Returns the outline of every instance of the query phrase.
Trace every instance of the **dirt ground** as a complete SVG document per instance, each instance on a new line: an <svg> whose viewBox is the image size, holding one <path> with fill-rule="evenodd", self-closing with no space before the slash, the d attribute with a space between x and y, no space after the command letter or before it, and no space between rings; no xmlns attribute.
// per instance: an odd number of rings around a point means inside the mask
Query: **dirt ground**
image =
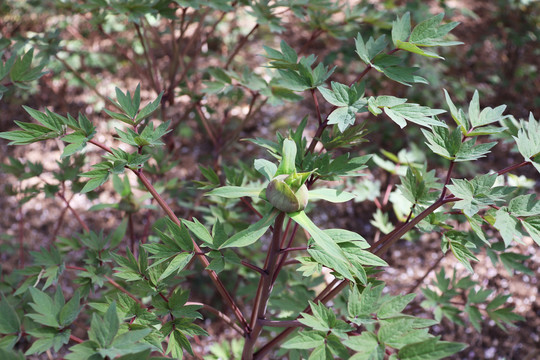
<svg viewBox="0 0 540 360"><path fill-rule="evenodd" d="M540 78L536 70L540 53L539 42L516 43L515 38L530 30L524 24L533 21L520 11L508 11L502 16L500 8L490 1L445 1L454 10L454 19L463 22L453 32L457 38L465 43L459 53L451 54L453 62L444 68L444 78L454 78L457 83L440 85L457 88L463 83L463 93L470 97L473 88L483 89L482 106L494 106L504 103L508 104L507 112L521 118L528 116L529 110L540 118ZM525 263L536 275L531 276L520 273L509 274L502 265L494 266L485 254L479 254L479 262L474 265L475 272L472 279L500 293L511 293L510 302L526 320L504 332L492 321L483 322L480 334L471 327L459 327L445 319L433 330L445 340L466 342L471 346L452 359L484 359L529 360L540 359L540 247L527 238L525 243L516 247L519 252L531 256ZM22 213L25 222L21 223L16 200L1 191L0 196L0 261L4 274L18 266L18 254L11 249L18 246L17 237L22 226L27 260L29 251L50 244L63 207L59 199L44 198L43 194L24 205ZM444 267L449 275L456 269L458 276L466 276L467 272L450 254L437 263L441 254L440 245L436 235L423 238L417 242L400 241L384 258L391 266L380 277L387 282L390 294L406 293L428 272L423 282L424 287L434 279L435 272ZM40 86L49 91L39 91L24 98L0 100L0 132L12 129L12 120L29 120L19 105L30 104L35 108L49 107L60 113L68 112L72 114L89 109L84 100L94 95L46 75L40 82ZM366 219L358 215L375 209L372 203L350 203L333 209L334 219L327 219L322 215L318 216L327 224L319 223L321 227L342 226L361 233L367 238L376 232ZM57 143L50 141L22 147L8 147L5 141L0 141L0 162L6 162L8 156L35 161L42 161L46 170L52 170L60 154ZM192 139L182 139L182 149L177 152L183 166L176 175L184 180L201 179L196 164L208 152L209 144L195 134ZM102 213L99 217L87 210L90 204L82 197L75 197L71 204L91 226L100 229L110 229L117 225L118 215L111 211ZM480 167L487 170L501 168L501 161L512 163L513 156L504 149L482 161ZM67 216L58 234L65 236L80 229L80 224L71 216ZM273 136L273 129L262 132L254 126L244 133L242 137ZM268 106L262 109L261 122L267 124L276 116L275 109ZM418 305L422 299L420 289L416 287L417 299L409 310L416 314L426 314ZM100 193L98 202L113 202L114 195L110 188ZM537 193L540 188L539 175L532 170L523 170L522 174L535 181ZM12 177L0 171L0 186L15 182ZM324 36L313 43L313 52L324 46ZM130 80L106 78L111 84L126 83ZM111 131L101 121L98 131ZM301 43L303 33L289 43ZM307 112L313 111L307 101L303 106ZM196 129L196 124L187 122L187 126ZM472 17L466 10L474 12L478 17ZM534 13L538 21L540 9ZM44 173L43 178L50 179L50 175ZM322 214L324 209L317 209Z"/></svg>

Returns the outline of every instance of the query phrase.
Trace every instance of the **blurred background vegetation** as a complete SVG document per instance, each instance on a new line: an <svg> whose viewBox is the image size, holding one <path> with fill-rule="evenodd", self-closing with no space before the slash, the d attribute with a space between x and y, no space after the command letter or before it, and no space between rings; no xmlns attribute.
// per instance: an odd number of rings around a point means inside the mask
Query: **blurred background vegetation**
<svg viewBox="0 0 540 360"><path fill-rule="evenodd" d="M364 69L354 51L354 38L359 30L365 38L389 33L393 19L409 11L414 23L444 11L448 20L462 22L451 34L464 45L444 49L442 62L411 55L407 62L418 65L429 84L410 88L386 81L381 74L369 73L366 85L368 95L382 93L407 98L412 102L436 108L445 108L442 88L447 89L457 105L466 106L475 89L480 90L482 107L507 104L507 113L523 119L532 111L536 118L540 117L540 77L538 73L540 53L540 2L532 0L332 1L322 0L298 2L297 14L285 13L270 17L264 5L249 13L245 10L231 11L225 2L214 1L212 6L183 12L178 25L195 20L182 36L184 51L178 59L170 49L171 31L162 19L167 17L166 1L115 2L117 7L105 8L101 0L81 1L54 0L30 1L4 0L0 5L0 50L5 50L3 62L9 53L35 48L35 64L45 64L45 77L24 86L9 86L0 102L0 131L12 130L13 120L28 120L20 105L26 104L37 109L48 108L60 114L84 112L103 131L110 131L103 120L109 97L114 97L114 88L133 89L141 82L143 99L154 99L161 90L165 93L160 117L171 121L176 128L167 141L167 150L150 171L162 179L160 186L176 200L180 217L201 213L209 217L213 215L200 207L202 201L194 181L206 181L197 165L215 169L217 174L237 171L239 176L249 175L251 164L246 160L258 150L246 142L232 141L217 143L208 137L208 126L220 139L272 138L276 130L295 127L306 114L313 115L312 101L276 91L265 92L263 46L277 48L282 38L301 55L315 54L325 65L338 67L331 80L349 82ZM487 265L475 280L513 291L517 311L528 319L507 335L491 323L480 333L463 334L453 323L443 321L439 330L450 340L472 343L464 356L471 359L532 359L540 357L540 300L536 297L539 285L535 276L511 275L500 271L494 276ZM332 217L319 208L319 221L352 229L366 236L378 233L373 224L395 220L365 217L376 209L373 200L383 198L392 178L387 173L373 172L367 181L354 185L360 197L370 201L341 206ZM420 131L411 129L404 137L391 122L380 122L370 129L369 140L361 149L366 153L378 152L380 164L388 160L380 148L394 154L404 148L409 149L402 161L422 161L427 156ZM433 264L439 246L426 242L422 254L410 254L413 249L409 243L400 244L387 259L398 275L385 278L395 293L409 288ZM39 197L25 207L27 248L31 250L47 243L48 235L52 233L60 210L54 210L56 200ZM3 215L0 221L2 259L5 269L16 267L12 243L18 226L17 205L3 190L0 199ZM55 142L33 144L23 148L8 147L4 140L0 145L0 162L6 163L9 156L43 162L45 169L54 168L60 153ZM115 227L120 216L113 209L105 216L81 210L87 221L98 230ZM510 147L503 147L478 165L487 171L512 162ZM72 205L81 209L100 203L119 201L113 189L106 188L92 198ZM220 87L215 84L221 74L211 69L225 65L240 75L235 81L243 86ZM167 89L165 79L174 60L183 65L176 86ZM540 254L529 246L523 246L523 252L531 257L525 263L538 276ZM123 210L140 211L140 204L133 197L123 200ZM80 226L72 219L66 219L61 236ZM531 171L522 174L538 189L537 176ZM478 172L463 166L457 172L464 176ZM0 171L0 183L6 184L14 179ZM453 261L445 258L438 266L452 269ZM309 22L298 21L303 10L309 14ZM434 157L431 163L442 168L447 165ZM143 17L149 7L160 13ZM206 3L177 1L180 6ZM135 227L141 232L146 225L143 221ZM238 53L234 52L239 43L244 45ZM313 133L315 124L311 123L307 130ZM326 114L331 109L328 104L323 109Z"/></svg>

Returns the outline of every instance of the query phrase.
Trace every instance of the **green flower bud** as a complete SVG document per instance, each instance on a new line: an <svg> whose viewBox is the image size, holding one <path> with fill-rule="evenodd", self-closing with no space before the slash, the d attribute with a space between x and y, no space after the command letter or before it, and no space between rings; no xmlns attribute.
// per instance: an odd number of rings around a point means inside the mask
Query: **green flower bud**
<svg viewBox="0 0 540 360"><path fill-rule="evenodd" d="M295 191L286 182L291 175L283 174L277 176L271 181L266 190L266 196L268 200L273 206L279 210L287 213L299 211L304 209L308 202L308 190L305 184L303 184Z"/></svg>

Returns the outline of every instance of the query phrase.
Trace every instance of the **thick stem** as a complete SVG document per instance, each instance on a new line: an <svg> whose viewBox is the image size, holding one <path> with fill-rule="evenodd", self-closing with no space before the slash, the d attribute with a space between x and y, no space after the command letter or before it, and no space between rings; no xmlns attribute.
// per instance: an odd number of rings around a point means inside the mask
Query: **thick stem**
<svg viewBox="0 0 540 360"><path fill-rule="evenodd" d="M318 122L320 126L322 123L323 122L321 113L318 99L316 94L315 89L311 89L311 93L314 103L317 114Z"/></svg>
<svg viewBox="0 0 540 360"><path fill-rule="evenodd" d="M246 336L242 357L243 360L248 360L253 358L253 349L258 338L264 326L258 321L265 318L266 309L272 288L272 282L275 271L277 267L277 260L279 255L281 236L285 213L280 212L276 218L274 224L274 228L272 240L269 248L265 262L264 269L267 275L261 275L253 306L252 316L250 322L251 331Z"/></svg>
<svg viewBox="0 0 540 360"><path fill-rule="evenodd" d="M440 199L420 213L420 214L411 221L394 230L385 237L371 247L370 251L379 256L383 254L387 251L389 247L399 240L403 235L411 229L419 222L433 212L438 208L443 205L450 202L458 201L460 199L453 197L448 197L444 199ZM349 284L349 280L338 280L336 279L324 289L315 300L315 302L319 301L325 303L332 299L338 294ZM253 359L257 360L261 359L291 333L296 329L291 327L286 329L266 344L254 354ZM307 308L304 312L309 313L311 309Z"/></svg>
<svg viewBox="0 0 540 360"><path fill-rule="evenodd" d="M197 257L205 268L217 289L220 294L226 302L229 305L244 328L248 328L247 322L234 300L219 278L216 272L207 268L209 264L208 260L201 250L197 243L192 239L194 250L197 254ZM158 203L172 221L179 226L181 226L181 222L161 196L159 194L146 177L142 171L133 171L136 175Z"/></svg>
<svg viewBox="0 0 540 360"><path fill-rule="evenodd" d="M241 335L244 336L245 332L231 319L225 314L209 305L203 303L195 302L186 302L185 304L186 306L193 305L202 306L202 309L211 313L215 315L225 322Z"/></svg>

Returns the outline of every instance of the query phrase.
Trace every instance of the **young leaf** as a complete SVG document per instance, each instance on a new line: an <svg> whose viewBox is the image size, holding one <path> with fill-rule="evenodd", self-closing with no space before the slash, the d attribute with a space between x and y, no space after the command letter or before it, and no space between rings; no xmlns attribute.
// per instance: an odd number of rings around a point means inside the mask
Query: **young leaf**
<svg viewBox="0 0 540 360"><path fill-rule="evenodd" d="M20 320L16 312L2 293L1 295L0 304L0 334L17 334L20 330Z"/></svg>
<svg viewBox="0 0 540 360"><path fill-rule="evenodd" d="M534 167L540 172L540 159L540 155L540 121L536 121L531 112L530 114L528 122L524 123L522 127L519 131L517 136L512 136L515 140L520 153L524 157L525 161L531 162Z"/></svg>
<svg viewBox="0 0 540 360"><path fill-rule="evenodd" d="M274 220L277 216L280 210L274 209L269 213L267 214L257 222L251 225L247 228L237 233L230 238L222 244L219 248L221 249L231 247L243 247L251 245L264 235L264 234L272 224Z"/></svg>
<svg viewBox="0 0 540 360"><path fill-rule="evenodd" d="M399 359L406 360L423 360L427 359L434 360L442 359L452 355L466 348L467 344L460 343L441 341L435 337L424 341L407 345L400 349L398 355Z"/></svg>

